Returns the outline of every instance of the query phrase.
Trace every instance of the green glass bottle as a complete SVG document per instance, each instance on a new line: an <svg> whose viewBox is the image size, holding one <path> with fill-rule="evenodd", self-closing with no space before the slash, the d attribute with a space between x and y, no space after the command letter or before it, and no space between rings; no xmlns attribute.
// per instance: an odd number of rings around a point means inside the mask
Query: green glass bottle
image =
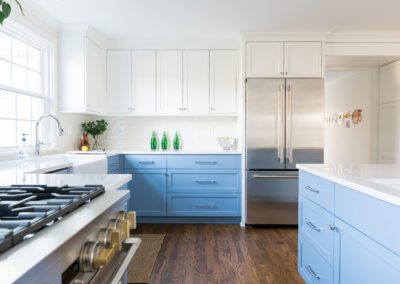
<svg viewBox="0 0 400 284"><path fill-rule="evenodd" d="M151 150L154 151L158 149L158 140L156 131L153 131L152 134L150 142Z"/></svg>
<svg viewBox="0 0 400 284"><path fill-rule="evenodd" d="M166 131L164 131L163 134L161 141L161 147L163 151L164 149L164 151L169 149L169 139Z"/></svg>
<svg viewBox="0 0 400 284"><path fill-rule="evenodd" d="M177 151L181 149L181 145L180 136L178 132L176 130L175 135L173 141L173 147L175 151Z"/></svg>

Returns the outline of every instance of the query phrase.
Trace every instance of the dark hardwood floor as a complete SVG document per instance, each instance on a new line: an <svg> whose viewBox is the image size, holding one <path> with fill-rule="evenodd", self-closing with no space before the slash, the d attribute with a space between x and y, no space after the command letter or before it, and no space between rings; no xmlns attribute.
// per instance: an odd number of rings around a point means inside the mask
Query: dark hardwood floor
<svg viewBox="0 0 400 284"><path fill-rule="evenodd" d="M210 283L227 283L231 284L240 283L256 284L273 283L281 284L304 283L297 271L297 228L256 228L250 227L242 228L238 225L228 225L156 224L139 224L136 233L165 233L166 236L153 271L151 282L164 284L175 283L195 284Z"/></svg>

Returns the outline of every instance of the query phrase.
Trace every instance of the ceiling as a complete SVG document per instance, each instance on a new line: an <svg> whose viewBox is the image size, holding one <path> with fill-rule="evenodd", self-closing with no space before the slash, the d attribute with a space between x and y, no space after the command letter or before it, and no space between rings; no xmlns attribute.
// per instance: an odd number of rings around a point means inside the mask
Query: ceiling
<svg viewBox="0 0 400 284"><path fill-rule="evenodd" d="M234 37L239 33L254 32L283 32L316 31L338 32L351 31L393 31L400 30L400 23L398 14L400 10L400 0L249 0L107 0L23 0L22 3L34 2L37 11L44 11L62 24L89 24L109 38L114 39L164 37L170 38L191 37L207 38Z"/></svg>

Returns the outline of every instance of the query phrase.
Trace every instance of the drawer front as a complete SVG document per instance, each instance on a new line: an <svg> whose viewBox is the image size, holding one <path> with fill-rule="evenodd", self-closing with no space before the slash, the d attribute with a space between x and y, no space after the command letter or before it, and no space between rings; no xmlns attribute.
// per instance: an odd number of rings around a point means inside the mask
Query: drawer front
<svg viewBox="0 0 400 284"><path fill-rule="evenodd" d="M330 265L333 265L334 247L334 238L335 234L333 229L334 223L334 215L304 197L300 196L299 201L299 234L310 242L313 246L324 258Z"/></svg>
<svg viewBox="0 0 400 284"><path fill-rule="evenodd" d="M123 161L125 170L126 169L155 169L166 168L166 155L125 155Z"/></svg>
<svg viewBox="0 0 400 284"><path fill-rule="evenodd" d="M314 202L318 204L327 210L333 213L334 201L334 183L314 175L307 173L303 171L300 171L299 176L299 193L304 196L308 198Z"/></svg>
<svg viewBox="0 0 400 284"><path fill-rule="evenodd" d="M168 216L240 216L240 194L226 194L222 195L214 194L208 194L206 198L201 194L189 194L177 193L171 194L168 194Z"/></svg>
<svg viewBox="0 0 400 284"><path fill-rule="evenodd" d="M375 198L337 184L335 186L335 215L376 241L384 245L390 250L400 256L400 243L399 239L400 233L400 207L396 206Z"/></svg>
<svg viewBox="0 0 400 284"><path fill-rule="evenodd" d="M240 171L224 170L215 170L211 172L206 170L198 170L195 172L188 170L170 170L168 173L169 180L168 185L168 192L194 192L203 193L216 192L240 192L241 179L240 178Z"/></svg>
<svg viewBox="0 0 400 284"><path fill-rule="evenodd" d="M120 156L118 155L114 156L112 156L107 158L108 168L108 173L114 173L120 169Z"/></svg>
<svg viewBox="0 0 400 284"><path fill-rule="evenodd" d="M168 168L185 169L241 169L241 155L168 155L167 160Z"/></svg>
<svg viewBox="0 0 400 284"><path fill-rule="evenodd" d="M306 283L333 284L333 269L323 258L312 246L312 245L303 238L299 237L299 252L298 267L299 271Z"/></svg>

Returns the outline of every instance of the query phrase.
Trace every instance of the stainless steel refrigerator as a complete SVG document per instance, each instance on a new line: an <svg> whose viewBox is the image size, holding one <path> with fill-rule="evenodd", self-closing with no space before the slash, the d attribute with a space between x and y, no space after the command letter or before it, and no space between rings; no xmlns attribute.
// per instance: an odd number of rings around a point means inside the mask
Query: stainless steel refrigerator
<svg viewBox="0 0 400 284"><path fill-rule="evenodd" d="M323 163L324 127L324 79L246 79L246 179L246 198L247 224L259 224L294 225L298 223L297 205L298 201L298 172L296 168L296 163Z"/></svg>

